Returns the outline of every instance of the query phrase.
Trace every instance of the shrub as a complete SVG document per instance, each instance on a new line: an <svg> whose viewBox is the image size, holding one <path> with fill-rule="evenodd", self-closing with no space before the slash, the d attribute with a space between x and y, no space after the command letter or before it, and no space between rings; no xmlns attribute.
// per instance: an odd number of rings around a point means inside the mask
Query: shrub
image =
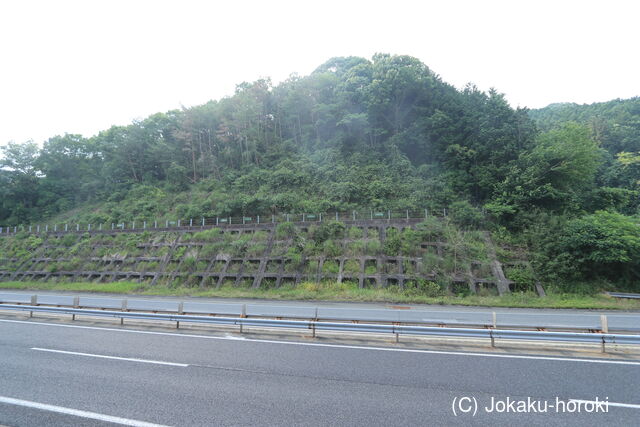
<svg viewBox="0 0 640 427"><path fill-rule="evenodd" d="M185 257L182 261L181 270L184 271L194 271L197 262L197 258L192 255L190 255Z"/></svg>
<svg viewBox="0 0 640 427"><path fill-rule="evenodd" d="M335 221L329 221L331 222L324 223L314 229L312 234L312 238L317 244L321 244L330 239L341 238L343 237L345 229L345 224L341 222Z"/></svg>
<svg viewBox="0 0 640 427"><path fill-rule="evenodd" d="M358 274L360 271L360 263L356 260L346 260L344 264L343 271L346 273L354 274Z"/></svg>
<svg viewBox="0 0 640 427"><path fill-rule="evenodd" d="M221 252L222 247L225 247L224 243L218 242L220 243L212 243L204 245L202 247L200 251L200 257L205 258L211 258L215 256L219 253Z"/></svg>
<svg viewBox="0 0 640 427"><path fill-rule="evenodd" d="M323 264L323 269L322 269L324 273L337 274L339 273L339 264L337 261L333 260L325 260Z"/></svg>
<svg viewBox="0 0 640 427"><path fill-rule="evenodd" d="M259 244L254 244L248 247L247 251L247 255L256 257L262 255L266 249L266 245L265 245L261 243L257 243Z"/></svg>
<svg viewBox="0 0 640 427"><path fill-rule="evenodd" d="M187 247L185 246L181 246L177 248L174 253L173 256L174 259L178 259L183 257L186 251Z"/></svg>
<svg viewBox="0 0 640 427"><path fill-rule="evenodd" d="M231 243L230 248L232 255L236 257L243 257L245 254L247 250L248 246L248 239L244 238L239 238L241 239L236 240Z"/></svg>
<svg viewBox="0 0 640 427"><path fill-rule="evenodd" d="M348 234L349 238L353 239L357 239L362 237L363 235L363 231L361 228L355 227L350 227L348 230Z"/></svg>
<svg viewBox="0 0 640 427"><path fill-rule="evenodd" d="M217 228L210 229L195 233L191 237L192 241L204 242L219 239L222 234L221 229Z"/></svg>
<svg viewBox="0 0 640 427"><path fill-rule="evenodd" d="M417 280L410 281L405 284L405 294L412 296L417 296L436 297L444 295L444 291L442 287L438 284L434 282L421 279L415 279Z"/></svg>
<svg viewBox="0 0 640 427"><path fill-rule="evenodd" d="M296 233L296 228L294 224L290 222L285 222L277 225L276 230L276 237L279 239L287 239L295 237Z"/></svg>
<svg viewBox="0 0 640 427"><path fill-rule="evenodd" d="M456 225L467 228L474 229L481 227L484 221L484 217L481 211L477 208L473 206L467 201L459 201L451 204L450 210L449 210L451 219Z"/></svg>
<svg viewBox="0 0 640 427"><path fill-rule="evenodd" d="M530 268L523 266L519 266L517 267L510 267L506 269L505 274L508 278L514 282L514 290L519 291L528 291L533 289L535 285L535 278L533 272Z"/></svg>
<svg viewBox="0 0 640 427"><path fill-rule="evenodd" d="M569 221L562 231L560 236L548 236L548 241L545 250L545 258L539 263L544 271L554 271L569 279L603 277L615 280L621 280L631 282L640 265L640 222L637 218L609 212L599 211L594 214L585 216Z"/></svg>
<svg viewBox="0 0 640 427"><path fill-rule="evenodd" d="M342 253L342 249L341 244L333 240L329 240L324 242L323 247L323 252L326 256L335 257L340 256Z"/></svg>
<svg viewBox="0 0 640 427"><path fill-rule="evenodd" d="M438 241L443 239L444 235L444 225L443 221L435 217L430 216L416 226L416 230L419 234L419 238L423 241Z"/></svg>
<svg viewBox="0 0 640 427"><path fill-rule="evenodd" d="M364 254L365 248L366 246L365 241L361 240L357 240L357 241L350 242L348 245L349 253L353 255L359 255Z"/></svg>
<svg viewBox="0 0 640 427"><path fill-rule="evenodd" d="M76 242L78 237L74 234L65 234L60 241L61 245L68 247L69 247L73 246Z"/></svg>
<svg viewBox="0 0 640 427"><path fill-rule="evenodd" d="M387 236L387 238L385 241L383 251L388 256L395 256L399 255L401 251L402 243L401 235L396 234L391 236Z"/></svg>
<svg viewBox="0 0 640 427"><path fill-rule="evenodd" d="M382 248L382 246L378 240L369 240L366 244L366 254L369 255L377 255L381 252Z"/></svg>

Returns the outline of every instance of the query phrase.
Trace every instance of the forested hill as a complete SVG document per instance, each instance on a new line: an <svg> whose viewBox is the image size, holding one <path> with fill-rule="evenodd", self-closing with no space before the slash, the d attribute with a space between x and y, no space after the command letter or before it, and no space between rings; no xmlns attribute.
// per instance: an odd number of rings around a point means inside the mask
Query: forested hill
<svg viewBox="0 0 640 427"><path fill-rule="evenodd" d="M358 207L403 208L442 207L461 197L478 205L492 198L495 186L506 179L519 154L535 147L536 129L524 110L512 110L502 95L494 91L485 94L471 86L459 91L443 81L418 59L405 56L375 55L372 60L352 57L331 59L306 77L293 76L275 87L268 79L238 85L233 96L192 108L156 114L127 126L114 126L89 139L79 135L55 136L46 141L41 151L32 143L5 146L1 190L0 222L8 225L39 220L87 203L109 202L91 212L102 219L119 221L156 214L172 209L182 216L237 215L241 213L346 210ZM193 200L188 194L164 204L167 196L187 190L199 193ZM122 210L123 199L139 205Z"/></svg>
<svg viewBox="0 0 640 427"><path fill-rule="evenodd" d="M371 60L355 57L332 58L307 76L294 76L275 86L267 79L237 85L235 95L195 107L155 114L126 126L114 126L91 137L68 134L49 138L41 148L33 142L5 144L0 153L0 225L16 225L46 220L74 220L89 223L112 223L171 215L177 218L250 215L276 213L345 211L358 208L409 209L456 207L462 227L478 226L480 206L487 212L483 223L501 239L527 245L541 275L564 278L594 274L628 282L640 278L640 228L638 220L640 173L640 99L586 105L558 104L539 110L513 109L498 91L483 92L470 85L458 91L414 57L377 54Z"/></svg>
<svg viewBox="0 0 640 427"><path fill-rule="evenodd" d="M530 110L529 114L541 130L547 131L564 123L571 121L587 125L591 131L594 138L601 143L602 147L614 154L621 152L637 152L640 148L640 96L631 99L623 100L618 99L606 102L581 105L573 103L563 103L553 104L541 109Z"/></svg>

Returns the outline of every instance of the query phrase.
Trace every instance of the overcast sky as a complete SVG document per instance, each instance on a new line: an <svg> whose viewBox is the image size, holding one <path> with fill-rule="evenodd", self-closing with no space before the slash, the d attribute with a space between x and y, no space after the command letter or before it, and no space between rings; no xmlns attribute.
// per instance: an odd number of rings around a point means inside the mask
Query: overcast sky
<svg viewBox="0 0 640 427"><path fill-rule="evenodd" d="M383 1L265 1L116 1L41 1L17 0L0 2L0 144L31 139L39 143L56 134L77 133L90 136L115 124L122 125L157 112L194 105L233 94L236 83L269 76L276 84L295 72L304 76L331 57L353 55L370 58L376 52L416 56L448 82L460 88L470 81L485 90L495 86L515 106L541 107L554 102L589 103L640 95L640 0L571 1L567 0Z"/></svg>

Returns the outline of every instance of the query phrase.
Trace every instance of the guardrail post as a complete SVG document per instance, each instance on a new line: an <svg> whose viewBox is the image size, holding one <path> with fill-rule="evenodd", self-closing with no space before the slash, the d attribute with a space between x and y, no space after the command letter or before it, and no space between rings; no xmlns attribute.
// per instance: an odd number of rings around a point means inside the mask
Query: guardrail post
<svg viewBox="0 0 640 427"><path fill-rule="evenodd" d="M242 335L243 331L243 328L242 319L247 317L246 312L246 304L243 304L242 307L241 314L241 318L239 326L240 326L240 332Z"/></svg>
<svg viewBox="0 0 640 427"><path fill-rule="evenodd" d="M608 333L608 320L606 315L602 315L600 316L601 324L601 329L603 333ZM605 338L604 334L602 337L602 341L601 352L606 354Z"/></svg>
<svg viewBox="0 0 640 427"><path fill-rule="evenodd" d="M79 297L77 296L75 296L73 300L73 304L74 308L79 308ZM76 315L74 314L72 314L72 321L74 321Z"/></svg>
<svg viewBox="0 0 640 427"><path fill-rule="evenodd" d="M608 333L608 320L606 315L602 315L600 316L601 324L601 329L603 333Z"/></svg>
<svg viewBox="0 0 640 427"><path fill-rule="evenodd" d="M491 342L491 347L494 348L495 346L495 339L493 335L493 329L489 329L489 333Z"/></svg>
<svg viewBox="0 0 640 427"><path fill-rule="evenodd" d="M494 329L497 328L497 316L496 312L492 312L492 325Z"/></svg>
<svg viewBox="0 0 640 427"><path fill-rule="evenodd" d="M312 337L315 338L316 338L316 323L318 320L318 308L316 307L314 311L314 316L311 322L312 328Z"/></svg>
<svg viewBox="0 0 640 427"><path fill-rule="evenodd" d="M182 302L181 301L178 305L178 314L182 315L184 313L183 311L184 303ZM177 320L176 323L176 329L180 328L179 327L179 320Z"/></svg>
<svg viewBox="0 0 640 427"><path fill-rule="evenodd" d="M32 295L31 298L31 304L32 306L36 306L37 304L37 295ZM30 311L30 313L29 317L32 318L33 316L33 311Z"/></svg>
<svg viewBox="0 0 640 427"><path fill-rule="evenodd" d="M125 312L129 309L127 308L128 304L128 301L125 297L122 302L122 306L121 308L123 312ZM123 325L124 323L124 317L121 317L120 320L120 324Z"/></svg>

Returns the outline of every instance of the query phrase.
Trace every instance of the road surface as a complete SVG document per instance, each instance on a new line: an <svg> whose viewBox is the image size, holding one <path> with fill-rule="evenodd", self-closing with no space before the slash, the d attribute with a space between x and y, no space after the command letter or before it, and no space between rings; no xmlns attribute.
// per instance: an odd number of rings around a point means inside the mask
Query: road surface
<svg viewBox="0 0 640 427"><path fill-rule="evenodd" d="M352 346L311 339L295 341L250 339L213 332L205 333L150 329L132 325L123 328L79 322L73 324L45 319L27 319L23 316L1 315L0 320L0 424L11 426L104 425L164 425L187 426L224 425L440 425L475 423L497 425L636 425L640 415L640 361L476 353L383 347ZM559 413L547 406L547 413L488 413L493 400L506 402L506 398L557 405L555 401L609 399L608 413L586 413L587 405L581 413ZM473 407L474 398L478 406L477 414L461 412ZM577 408L575 401L565 409Z"/></svg>

